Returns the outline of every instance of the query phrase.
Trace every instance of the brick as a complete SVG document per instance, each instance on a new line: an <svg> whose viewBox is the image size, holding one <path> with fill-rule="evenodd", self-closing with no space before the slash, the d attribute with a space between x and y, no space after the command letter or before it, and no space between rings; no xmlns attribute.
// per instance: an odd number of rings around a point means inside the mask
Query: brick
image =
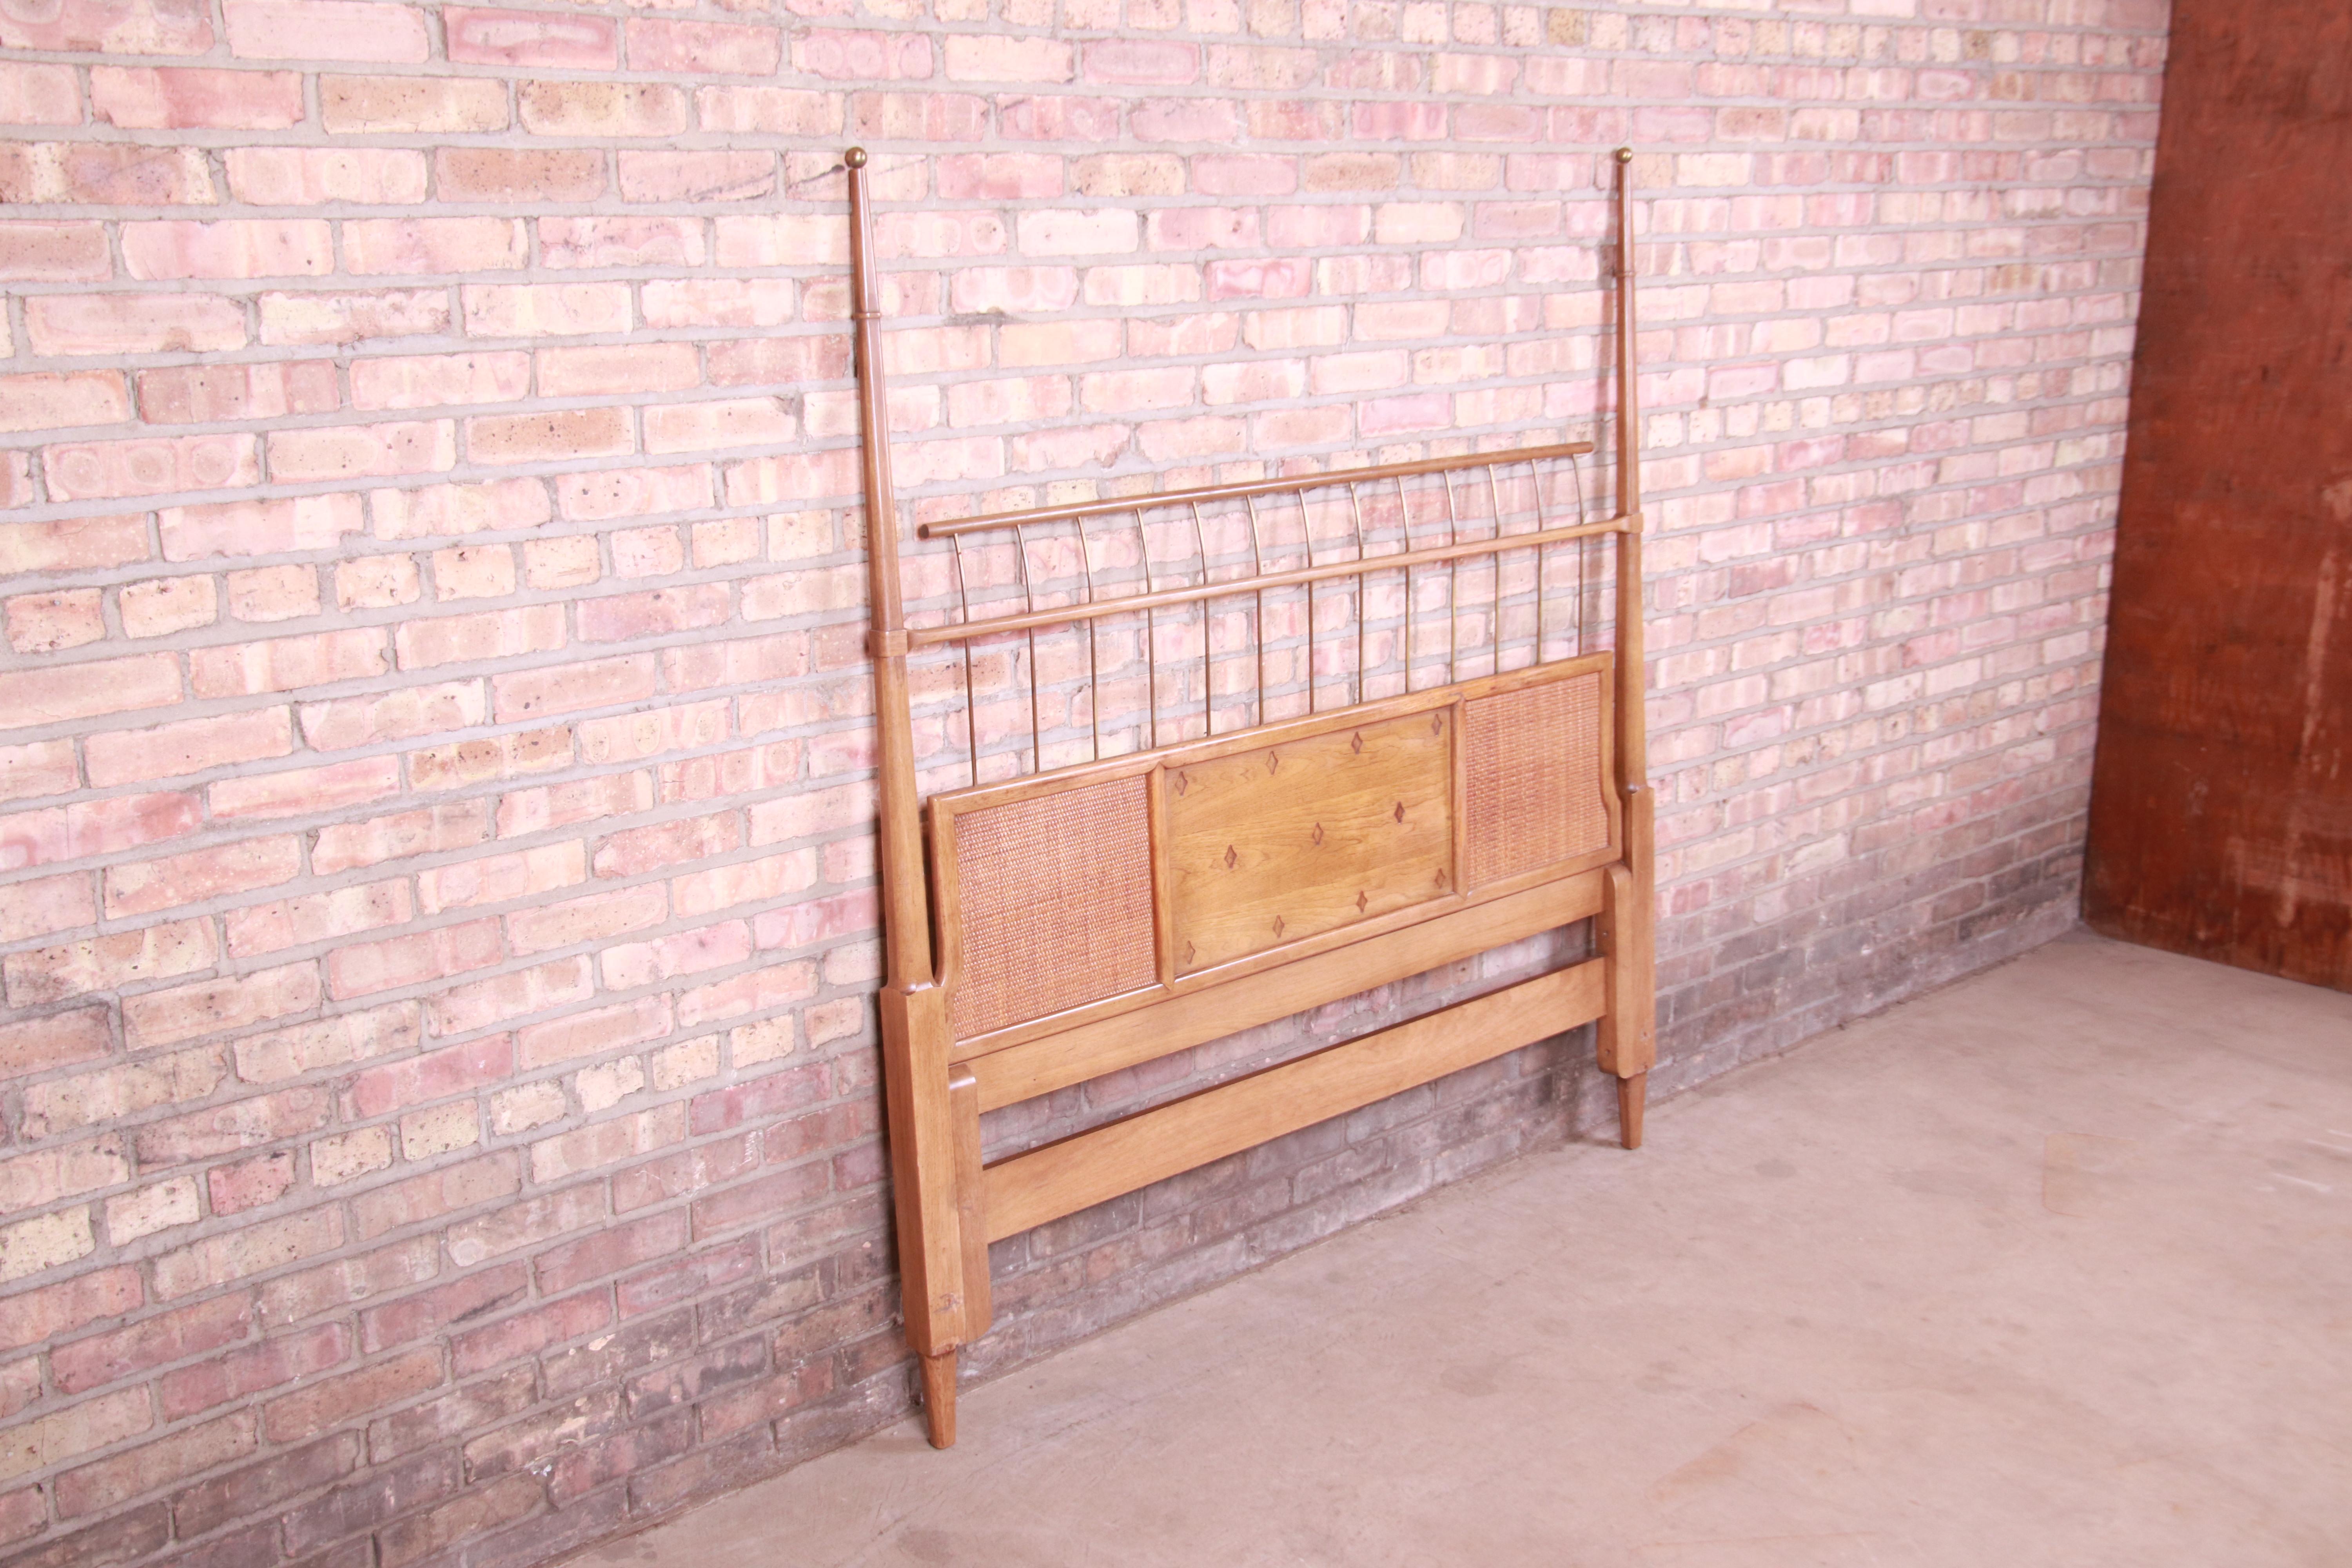
<svg viewBox="0 0 2352 1568"><path fill-rule="evenodd" d="M152 0L125 5L121 0L63 0L58 5L0 13L0 47L51 51L174 55L202 54L213 47L214 37L207 8L197 0Z"/></svg>
<svg viewBox="0 0 2352 1568"><path fill-rule="evenodd" d="M526 1070L598 1055L659 1038L667 1033L672 1020L667 998L654 996L578 1014L526 1027L518 1036L519 1060Z"/></svg>
<svg viewBox="0 0 2352 1568"><path fill-rule="evenodd" d="M464 1433L482 1430L517 1415L537 1401L535 1371L527 1363L461 1386L442 1396L371 1423L368 1432L369 1453L378 1462L432 1447Z"/></svg>
<svg viewBox="0 0 2352 1568"><path fill-rule="evenodd" d="M87 222L16 222L0 223L0 279L14 281L95 281L110 279L112 270L104 226Z"/></svg>
<svg viewBox="0 0 2352 1568"><path fill-rule="evenodd" d="M194 795L166 792L79 803L0 817L0 857L22 867L125 849L194 832L199 820L200 801Z"/></svg>
<svg viewBox="0 0 2352 1568"><path fill-rule="evenodd" d="M0 1227L0 1282L13 1281L58 1268L90 1255L96 1248L89 1209L76 1207L37 1216ZM0 1470L6 1468L5 1453L0 1453Z"/></svg>
<svg viewBox="0 0 2352 1568"><path fill-rule="evenodd" d="M359 1461L362 1443L357 1434L346 1432L298 1448L278 1451L261 1461L186 1487L171 1500L173 1521L183 1540L202 1536L229 1521L261 1515L294 1498L350 1474Z"/></svg>
<svg viewBox="0 0 2352 1568"><path fill-rule="evenodd" d="M0 1344L14 1349L61 1338L89 1325L128 1313L142 1304L143 1294L137 1271L129 1266L110 1266L70 1279L16 1292L0 1300Z"/></svg>
<svg viewBox="0 0 2352 1568"><path fill-rule="evenodd" d="M458 1489L461 1469L457 1453L445 1450L375 1468L367 1475L288 1511L284 1517L285 1542L291 1552L305 1552L352 1534L364 1534L384 1522ZM347 1568L368 1568L363 1563Z"/></svg>
<svg viewBox="0 0 2352 1568"><path fill-rule="evenodd" d="M100 1396L12 1428L0 1442L0 1479L9 1479L52 1466L149 1429L153 1422L145 1389L133 1388Z"/></svg>
<svg viewBox="0 0 2352 1568"><path fill-rule="evenodd" d="M377 676L389 672L384 637L379 628L313 634L200 650L190 658L192 691L200 698L258 695Z"/></svg>
<svg viewBox="0 0 2352 1568"><path fill-rule="evenodd" d="M513 402L525 397L530 387L531 362L527 353L376 357L355 362L352 368L353 407L371 411L439 407L453 405Z"/></svg>
<svg viewBox="0 0 2352 1568"><path fill-rule="evenodd" d="M0 378L0 429L17 431L118 423L130 417L129 400L121 376L105 373L64 373L16 375Z"/></svg>
<svg viewBox="0 0 2352 1568"><path fill-rule="evenodd" d="M247 345L246 313L236 301L215 296L186 294L113 294L110 295L46 295L26 299L25 312L28 338L37 354L65 356L233 350Z"/></svg>
<svg viewBox="0 0 2352 1568"><path fill-rule="evenodd" d="M357 886L348 886L233 910L223 921L227 950L233 958L248 958L322 942L341 940L409 921L415 912L408 882L395 879Z"/></svg>
<svg viewBox="0 0 2352 1568"><path fill-rule="evenodd" d="M10 799L58 794L76 788L81 777L69 742L58 741L0 748L0 798Z"/></svg>
<svg viewBox="0 0 2352 1568"><path fill-rule="evenodd" d="M625 200L632 202L745 202L772 194L777 184L773 156L764 152L739 150L703 152L624 152L618 157L620 190Z"/></svg>
<svg viewBox="0 0 2352 1568"><path fill-rule="evenodd" d="M327 955L331 992L340 999L441 979L497 963L503 956L498 921L487 919L365 943L345 944Z"/></svg>
<svg viewBox="0 0 2352 1568"><path fill-rule="evenodd" d="M605 17L571 16L556 13L449 6L443 12L449 59L468 63L582 70L612 69L618 66L619 27Z"/></svg>
<svg viewBox="0 0 2352 1568"><path fill-rule="evenodd" d="M481 147L436 149L434 159L436 184L444 200L475 202L578 202L593 200L605 192L607 181L605 155L595 149L530 150Z"/></svg>
<svg viewBox="0 0 2352 1568"><path fill-rule="evenodd" d="M61 1519L86 1515L124 1499L163 1487L253 1451L257 1443L257 1421L252 1412L240 1412L186 1428L110 1458L65 1472L54 1483L57 1506Z"/></svg>
<svg viewBox="0 0 2352 1568"><path fill-rule="evenodd" d="M52 496L62 500L99 500L251 486L259 481L259 468L253 438L245 435L206 435L58 445L44 449L44 472Z"/></svg>
<svg viewBox="0 0 2352 1568"><path fill-rule="evenodd" d="M347 344L373 339L438 335L449 326L451 316L446 289L429 289L340 292L269 292L259 299L260 342L274 346L320 346Z"/></svg>
<svg viewBox="0 0 2352 1568"><path fill-rule="evenodd" d="M430 1220L445 1220L467 1208L515 1194L520 1184L516 1157L499 1152L363 1193L351 1204L358 1239L371 1240L398 1227Z"/></svg>
<svg viewBox="0 0 2352 1568"><path fill-rule="evenodd" d="M342 226L348 269L356 274L468 274L523 268L528 261L528 237L522 221L499 217L462 217L354 220Z"/></svg>
<svg viewBox="0 0 2352 1568"><path fill-rule="evenodd" d="M71 67L31 64L0 64L0 123L17 125L79 125L82 120L79 84Z"/></svg>
<svg viewBox="0 0 2352 1568"><path fill-rule="evenodd" d="M442 1352L430 1349L410 1352L350 1373L322 1380L269 1403L263 1410L263 1429L272 1442L298 1442L353 1421L362 1419L378 1409L412 1397L443 1383Z"/></svg>
<svg viewBox="0 0 2352 1568"><path fill-rule="evenodd" d="M312 1182L321 1188L335 1186L389 1167L393 1161L394 1142L393 1129L378 1126L320 1138L310 1144L309 1153Z"/></svg>
<svg viewBox="0 0 2352 1568"><path fill-rule="evenodd" d="M91 736L85 745L89 782L96 787L156 781L228 765L288 755L294 746L288 710L273 708L168 724L146 731L112 732Z"/></svg>
<svg viewBox="0 0 2352 1568"><path fill-rule="evenodd" d="M338 202L364 205L415 204L425 198L426 162L424 153L408 150L282 147L231 148L225 155L230 190L237 200L268 206L310 205Z"/></svg>
<svg viewBox="0 0 2352 1568"><path fill-rule="evenodd" d="M77 1394L177 1362L212 1352L249 1337L254 1323L252 1300L245 1293L234 1293L151 1316L131 1326L79 1340L53 1350L50 1363L60 1392Z"/></svg>
<svg viewBox="0 0 2352 1568"><path fill-rule="evenodd" d="M456 431L449 421L393 421L374 425L273 431L268 436L268 458L273 480L286 483L421 474L445 471L456 465Z"/></svg>
<svg viewBox="0 0 2352 1568"><path fill-rule="evenodd" d="M691 129L692 118L685 89L671 84L569 81L525 81L517 86L518 116L524 130L534 134L572 137L671 137Z"/></svg>
<svg viewBox="0 0 2352 1568"><path fill-rule="evenodd" d="M434 486L406 490L378 489L369 496L377 538L397 540L462 534L491 529L528 528L545 521L553 515L544 482L531 479L508 479L479 483Z"/></svg>
<svg viewBox="0 0 2352 1568"><path fill-rule="evenodd" d="M689 20L632 18L625 26L629 67L635 71L683 73L700 78L729 75L767 77L774 75L782 58L782 39L775 27Z"/></svg>
<svg viewBox="0 0 2352 1568"><path fill-rule="evenodd" d="M600 521L701 509L714 504L709 468L698 466L682 468L605 469L561 477L557 482L560 511L567 520Z"/></svg>
<svg viewBox="0 0 2352 1568"><path fill-rule="evenodd" d="M198 149L96 142L90 142L13 143L0 149L0 201L14 203L80 204L146 207L213 205L221 199L209 167Z"/></svg>
<svg viewBox="0 0 2352 1568"><path fill-rule="evenodd" d="M242 58L356 60L415 63L430 58L430 40L422 15L411 7L383 0L224 0L223 9L231 53Z"/></svg>
<svg viewBox="0 0 2352 1568"><path fill-rule="evenodd" d="M207 1200L213 1214L232 1214L274 1203L290 1191L297 1177L292 1152L281 1152L210 1169L205 1174Z"/></svg>
<svg viewBox="0 0 2352 1568"><path fill-rule="evenodd" d="M318 570L308 565L285 565L247 569L229 574L226 580L228 609L232 618L250 624L307 618L320 614L320 601Z"/></svg>
<svg viewBox="0 0 2352 1568"><path fill-rule="evenodd" d="M502 1079L513 1069L513 1043L504 1036L494 1036L366 1070L351 1079L340 1097L343 1113L347 1120L369 1120L394 1110L472 1090Z"/></svg>
<svg viewBox="0 0 2352 1568"><path fill-rule="evenodd" d="M315 965L294 964L146 994L123 1003L125 1038L136 1049L168 1045L309 1010L320 1001L320 982Z"/></svg>
<svg viewBox="0 0 2352 1568"><path fill-rule="evenodd" d="M682 342L541 349L535 356L541 396L579 396L682 391L697 386L700 379L699 364L692 345Z"/></svg>
<svg viewBox="0 0 2352 1568"><path fill-rule="evenodd" d="M593 1290L552 1301L453 1338L453 1359L461 1375L504 1363L606 1328L613 1321L608 1291ZM551 1372L548 1392L560 1395L577 1386ZM561 1353L552 1360L562 1362L569 1358Z"/></svg>
<svg viewBox="0 0 2352 1568"><path fill-rule="evenodd" d="M641 292L646 328L698 327L774 327L793 321L796 294L792 280L772 278L750 279L660 279L647 282Z"/></svg>
<svg viewBox="0 0 2352 1568"><path fill-rule="evenodd" d="M234 1050L238 1075L245 1082L263 1084L414 1048L420 1038L419 1013L414 1004L397 1004L239 1040Z"/></svg>
<svg viewBox="0 0 2352 1568"><path fill-rule="evenodd" d="M10 712L21 723L56 722L161 707L181 700L181 681L176 661L167 655L151 655L0 674L0 709Z"/></svg>
<svg viewBox="0 0 2352 1568"><path fill-rule="evenodd" d="M509 121L507 87L500 81L478 78L322 75L318 84L323 129L332 134L361 133L456 134L505 131Z"/></svg>
<svg viewBox="0 0 2352 1568"><path fill-rule="evenodd" d="M631 325L629 293L626 285L598 283L523 285L468 285L462 290L467 330L473 336L506 337L577 334L625 331Z"/></svg>
<svg viewBox="0 0 2352 1568"><path fill-rule="evenodd" d="M356 495L331 494L274 500L238 501L203 506L165 508L157 516L164 559L175 562L197 561L215 556L289 553L336 549L344 536L360 531L364 526Z"/></svg>
<svg viewBox="0 0 2352 1568"><path fill-rule="evenodd" d="M331 226L321 220L230 220L209 222L174 221L123 224L121 233L126 271L131 278L144 280L190 279L244 279L325 274L333 269Z"/></svg>
<svg viewBox="0 0 2352 1568"><path fill-rule="evenodd" d="M697 111L705 131L789 136L824 137L838 134L845 125L841 100L838 93L767 87L703 87L697 92Z"/></svg>
<svg viewBox="0 0 2352 1568"><path fill-rule="evenodd" d="M161 1501L127 1510L120 1516L18 1552L11 1558L11 1568L114 1568L148 1555L165 1542L171 1527L167 1506Z"/></svg>
<svg viewBox="0 0 2352 1568"><path fill-rule="evenodd" d="M300 73L190 68L136 68L99 66L90 70L90 98L93 119L126 130L214 129L224 130L284 130L301 124L305 113Z"/></svg>
<svg viewBox="0 0 2352 1568"><path fill-rule="evenodd" d="M0 904L0 940L17 941L47 936L75 927L95 923L97 914L89 877L79 873L13 883L7 901Z"/></svg>
<svg viewBox="0 0 2352 1568"><path fill-rule="evenodd" d="M300 840L290 836L251 839L180 855L114 866L105 872L105 907L110 919L150 913L282 883L301 875Z"/></svg>
<svg viewBox="0 0 2352 1568"><path fill-rule="evenodd" d="M478 416L466 420L467 454L478 464L496 464L569 461L583 458L625 455L636 448L626 411L614 406L509 416Z"/></svg>
<svg viewBox="0 0 2352 1568"><path fill-rule="evenodd" d="M107 635L99 590L81 590L16 597L5 601L5 616L10 647L19 653L51 653L99 640Z"/></svg>
<svg viewBox="0 0 2352 1568"><path fill-rule="evenodd" d="M697 219L677 216L545 216L539 223L541 266L551 268L616 267L699 267L706 259L703 225Z"/></svg>
<svg viewBox="0 0 2352 1568"><path fill-rule="evenodd" d="M137 374L141 412L149 423L184 424L331 412L339 405L340 395L332 364L322 361L297 361L274 363L233 365L194 365L144 371Z"/></svg>

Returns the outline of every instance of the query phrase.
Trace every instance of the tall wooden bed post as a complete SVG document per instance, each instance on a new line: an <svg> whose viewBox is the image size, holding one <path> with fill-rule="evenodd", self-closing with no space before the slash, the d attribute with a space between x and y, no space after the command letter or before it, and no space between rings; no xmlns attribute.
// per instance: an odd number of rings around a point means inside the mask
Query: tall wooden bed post
<svg viewBox="0 0 2352 1568"><path fill-rule="evenodd" d="M1654 797L1646 780L1646 730L1639 405L1634 286L1635 264L1631 191L1633 150L1617 149L1617 315L1619 531L1617 540L1616 664L1619 786L1624 827L1623 861L1606 875L1601 938L1610 970L1610 1006L1596 1026L1599 1066L1617 1077L1622 1145L1630 1151L1641 1146L1648 1071L1655 1058L1654 892Z"/></svg>
<svg viewBox="0 0 2352 1568"><path fill-rule="evenodd" d="M909 628L904 612L866 153L845 154L876 699L879 865L887 954L880 1013L903 1313L934 1447L953 1443L958 1351L990 1327L989 1243L1594 1020L1600 1066L1617 1079L1622 1142L1637 1148L1654 1043L1654 808L1645 766L1638 395L1630 149L1617 153L1618 508L1607 521L1546 517L1537 466L1591 453L1592 442L1567 442L1192 487L926 523L925 540L1019 530L1084 521L1135 513L1144 592L1084 601L1041 609L1023 571L1024 609ZM915 650L1142 612L1185 604L1202 607L1203 734L1163 741L1155 707L1145 749L1082 763L1045 765L1036 733L1035 643L1030 642L1032 767L1025 776L983 784L976 738L969 787L922 794L916 771L908 660ZM1598 918L1599 954L983 1166L979 1115L1550 930ZM1402 691L1375 699L1363 690L1362 643L1350 701L1319 708L1310 677L1304 715L1266 715L1264 593L1306 586L1335 579L1404 573ZM1410 573L1482 556L1495 559L1497 627L1492 672L1465 678L1449 641L1444 686L1415 686ZM1578 617L1573 652L1545 654L1542 551L1615 535L1614 642L1593 649ZM1356 558L1271 568L1258 558L1257 499L1343 489L1354 519ZM1220 732L1209 703L1208 604L1255 595L1258 684L1252 723ZM1142 510L1189 507L1200 552L1199 582L1153 584ZM1534 645L1528 664L1503 667L1501 555L1534 550ZM1211 583L1201 507L1248 506L1251 569ZM1358 488L1397 486L1397 551L1368 557ZM1433 477L1444 486L1446 542L1412 537L1403 483ZM1465 539L1454 519L1453 475L1486 469L1494 531ZM1534 517L1507 533L1496 468L1527 468Z"/></svg>
<svg viewBox="0 0 2352 1568"><path fill-rule="evenodd" d="M985 1329L985 1245L979 1250L980 1322L971 1323L956 1205L959 1141L978 1165L978 1103L969 1074L950 1084L951 1029L934 966L907 669L908 641L899 585L898 526L887 439L887 398L880 344L878 281L872 255L866 153L852 148L845 156L851 214L853 309L862 430L877 744L878 869L883 896L886 972L879 1000L888 1127L906 1334L920 1358L927 1425L934 1447L953 1444L957 1348Z"/></svg>

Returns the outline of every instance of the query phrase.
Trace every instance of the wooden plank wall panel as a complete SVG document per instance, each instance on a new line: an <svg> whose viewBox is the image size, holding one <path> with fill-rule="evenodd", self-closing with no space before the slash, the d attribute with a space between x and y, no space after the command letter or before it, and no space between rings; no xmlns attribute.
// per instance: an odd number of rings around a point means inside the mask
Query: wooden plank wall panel
<svg viewBox="0 0 2352 1568"><path fill-rule="evenodd" d="M2352 9L2338 0L2177 0L2166 84L2121 507L2089 841L2084 913L2094 927L2122 938L2339 988L2352 988Z"/></svg>

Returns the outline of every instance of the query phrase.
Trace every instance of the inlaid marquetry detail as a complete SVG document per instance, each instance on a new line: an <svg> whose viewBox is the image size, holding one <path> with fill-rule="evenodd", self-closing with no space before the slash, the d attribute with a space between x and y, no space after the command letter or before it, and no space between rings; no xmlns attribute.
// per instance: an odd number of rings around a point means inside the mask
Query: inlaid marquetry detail
<svg viewBox="0 0 2352 1568"><path fill-rule="evenodd" d="M1191 973L1444 895L1452 880L1452 720L1442 711L1367 724L1185 765L1166 773L1166 858L1179 973Z"/></svg>

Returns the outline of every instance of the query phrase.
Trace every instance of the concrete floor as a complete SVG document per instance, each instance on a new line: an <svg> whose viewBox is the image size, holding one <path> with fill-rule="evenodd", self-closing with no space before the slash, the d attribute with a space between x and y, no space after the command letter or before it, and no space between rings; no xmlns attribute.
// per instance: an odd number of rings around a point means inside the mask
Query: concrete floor
<svg viewBox="0 0 2352 1568"><path fill-rule="evenodd" d="M2352 1564L2352 997L2080 935L1655 1107L1639 1155L1591 1144L1529 1158L963 1394L959 1447L929 1452L912 1422L578 1561L594 1568L818 1568L822 1565L1565 1565L1723 1568Z"/></svg>

